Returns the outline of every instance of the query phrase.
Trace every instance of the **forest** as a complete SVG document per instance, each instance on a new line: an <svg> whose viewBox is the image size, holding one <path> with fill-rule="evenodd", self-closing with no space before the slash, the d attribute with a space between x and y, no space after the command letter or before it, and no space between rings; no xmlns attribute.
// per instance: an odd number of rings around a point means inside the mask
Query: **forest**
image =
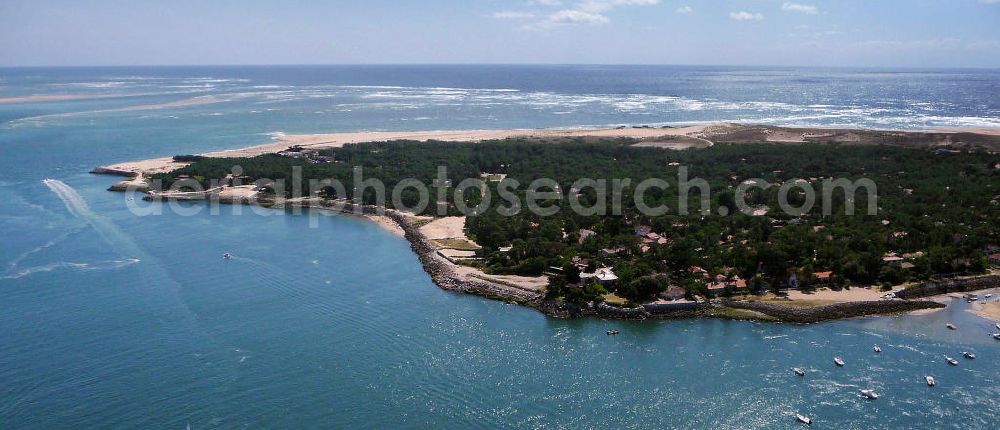
<svg viewBox="0 0 1000 430"><path fill-rule="evenodd" d="M833 272L829 283L834 289L854 285L891 285L938 276L982 272L989 267L984 252L1000 242L1000 156L982 151L945 151L877 145L809 144L717 144L706 149L670 150L634 146L630 139L574 139L543 143L521 139L469 143L404 141L352 144L303 156L268 155L251 158L191 158L192 165L154 177L168 188L180 177L190 177L205 184L224 177L238 164L246 184L263 178L287 180L275 193L292 195L293 166L300 169L303 180L333 179L344 184L347 198L393 206L388 195L381 200L371 188L354 196L355 168L360 167L364 178L378 178L390 189L411 178L428 186L432 202L421 213L459 215L461 206L477 206L486 192L491 194L490 204L466 219L467 234L481 246L476 264L493 274L551 275L550 296L576 301L598 300L608 289L635 303L654 298L671 284L685 288L688 297L706 294L707 286L716 279L742 279L750 290L779 289L794 283L803 288L814 288L815 272ZM833 191L829 206L819 201L802 213L784 213L778 206L783 184L801 181L818 189L830 178L871 179L876 189L859 189L853 197L842 190ZM573 187L580 178L631 180L621 188L621 210L582 215L571 209L570 193L588 208L602 199L593 187ZM542 201L551 213L537 214L496 197L501 186L524 202L529 184L540 178L552 179L562 198ZM750 189L746 201L761 210L753 216L736 210L737 188L751 177L774 185ZM634 194L636 185L648 178L661 178L666 186L647 189L638 201L649 206L666 205L667 213L651 215L638 209ZM618 280L612 284L600 285L580 281L579 272L592 272L599 267L612 268ZM688 178L704 179L711 191L704 197L698 188L682 195L678 186L682 169ZM412 209L421 198L411 187L401 194L403 207ZM787 193L788 202L801 207L808 198L798 187ZM454 192L455 185L466 179L487 178L482 185ZM302 192L333 197L330 187L306 187ZM877 195L877 207L868 214L868 192ZM446 169L447 181L438 180L440 166ZM690 210L686 215L678 211L685 202ZM855 215L844 213L853 204ZM440 189L444 199L435 203Z"/></svg>

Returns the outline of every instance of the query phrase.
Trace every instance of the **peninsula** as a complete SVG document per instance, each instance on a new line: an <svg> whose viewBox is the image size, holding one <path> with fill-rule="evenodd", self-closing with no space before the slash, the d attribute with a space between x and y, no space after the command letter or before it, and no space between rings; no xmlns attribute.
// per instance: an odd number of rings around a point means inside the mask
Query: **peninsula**
<svg viewBox="0 0 1000 430"><path fill-rule="evenodd" d="M994 266L1000 238L997 204L1000 182L1000 136L980 130L909 132L712 124L676 128L639 126L593 129L563 129L348 133L301 135L273 134L273 143L241 149L129 162L95 168L94 172L129 176L111 189L145 191L149 200L178 199L262 205L277 208L302 207L362 214L405 237L438 287L524 304L558 317L589 315L616 318L644 318L706 316L802 322L941 307L939 302L903 297L907 288L949 283L948 292L1000 287ZM609 214L572 213L568 199L598 206L601 196L575 184L581 178L630 179L620 192L631 197L640 181L663 178L665 185ZM779 196L804 208L806 196L790 188L821 185L832 179L871 179L877 187L859 194L834 193L827 208L811 207L793 215L779 210ZM552 179L549 216L524 211L509 215L510 206L489 199L512 181L511 195L528 198L527 184L542 178ZM393 203L367 190L356 194L356 166L392 189L408 178L432 185L437 201L414 210L420 194L405 189ZM311 186L296 194L294 186L260 182L266 178L286 178L297 168L304 180L332 179L347 185L341 193L328 186ZM690 213L645 214L639 208L666 201L696 208ZM680 172L705 180L705 192L679 193ZM858 216L842 212L877 196L877 208ZM481 185L450 194L440 193L471 177ZM754 210L739 212L736 200L751 200ZM757 189L736 199L737 192L755 185ZM460 208L480 205L472 214ZM448 168L442 181L438 168Z"/></svg>

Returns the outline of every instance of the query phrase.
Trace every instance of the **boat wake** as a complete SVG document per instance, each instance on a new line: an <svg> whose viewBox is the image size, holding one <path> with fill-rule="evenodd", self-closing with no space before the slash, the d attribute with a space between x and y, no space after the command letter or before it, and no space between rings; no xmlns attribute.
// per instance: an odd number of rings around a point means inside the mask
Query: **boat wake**
<svg viewBox="0 0 1000 430"><path fill-rule="evenodd" d="M133 258L127 259L93 262L89 263L85 262L58 262L37 266L25 268L10 274L4 275L0 279L16 279L38 273L49 272L60 269L85 270L108 270L120 268L140 262L141 260Z"/></svg>

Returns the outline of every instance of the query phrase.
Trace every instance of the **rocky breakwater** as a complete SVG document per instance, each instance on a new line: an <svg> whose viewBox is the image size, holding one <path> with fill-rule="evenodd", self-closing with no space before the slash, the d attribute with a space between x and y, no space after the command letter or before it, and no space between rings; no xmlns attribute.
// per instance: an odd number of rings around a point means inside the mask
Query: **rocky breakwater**
<svg viewBox="0 0 1000 430"><path fill-rule="evenodd" d="M994 288L1000 288L1000 275L991 274L980 276L940 281L925 282L905 289L896 293L897 297L905 299L910 299L938 295L973 291Z"/></svg>
<svg viewBox="0 0 1000 430"><path fill-rule="evenodd" d="M810 307L797 307L768 302L735 300L724 300L720 303L726 307L756 311L786 322L803 323L812 323L831 320L863 316L907 312L921 309L944 308L944 304L931 301L893 300L865 301L839 303Z"/></svg>

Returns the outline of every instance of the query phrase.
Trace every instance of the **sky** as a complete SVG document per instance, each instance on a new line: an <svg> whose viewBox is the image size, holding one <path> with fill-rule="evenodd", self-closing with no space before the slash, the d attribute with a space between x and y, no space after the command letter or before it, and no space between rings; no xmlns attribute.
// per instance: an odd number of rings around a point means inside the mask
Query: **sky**
<svg viewBox="0 0 1000 430"><path fill-rule="evenodd" d="M174 0L0 0L0 66L79 65L365 64L500 63L555 64L665 64L886 67L1000 67L1000 0L397 0L322 1L318 0L220 0L210 1Z"/></svg>

